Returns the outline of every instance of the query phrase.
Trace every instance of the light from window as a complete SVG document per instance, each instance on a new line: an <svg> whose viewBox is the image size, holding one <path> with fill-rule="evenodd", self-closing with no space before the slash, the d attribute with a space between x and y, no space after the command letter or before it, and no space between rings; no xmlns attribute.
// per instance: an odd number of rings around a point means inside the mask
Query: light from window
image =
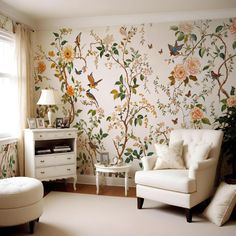
<svg viewBox="0 0 236 236"><path fill-rule="evenodd" d="M5 32L0 31L0 138L5 137L17 136L18 126L18 116L19 118L18 112L18 85L16 73L15 49L15 43L14 36Z"/></svg>

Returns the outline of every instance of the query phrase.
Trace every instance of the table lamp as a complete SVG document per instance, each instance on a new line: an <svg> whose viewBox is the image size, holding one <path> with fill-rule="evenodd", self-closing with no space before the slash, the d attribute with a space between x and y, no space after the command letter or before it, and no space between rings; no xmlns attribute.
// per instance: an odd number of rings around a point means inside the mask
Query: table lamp
<svg viewBox="0 0 236 236"><path fill-rule="evenodd" d="M54 94L54 90L50 89L42 89L40 98L39 99L37 103L39 105L48 105L48 117L49 123L48 128L52 128L52 111L50 105L56 105L56 100Z"/></svg>

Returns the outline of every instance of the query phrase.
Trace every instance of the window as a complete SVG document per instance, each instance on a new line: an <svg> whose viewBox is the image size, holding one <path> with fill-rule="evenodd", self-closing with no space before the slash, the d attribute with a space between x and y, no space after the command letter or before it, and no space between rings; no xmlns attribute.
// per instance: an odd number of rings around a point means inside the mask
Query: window
<svg viewBox="0 0 236 236"><path fill-rule="evenodd" d="M0 30L0 138L13 136L17 136L18 126L18 85L16 73L15 47L14 35L5 32Z"/></svg>

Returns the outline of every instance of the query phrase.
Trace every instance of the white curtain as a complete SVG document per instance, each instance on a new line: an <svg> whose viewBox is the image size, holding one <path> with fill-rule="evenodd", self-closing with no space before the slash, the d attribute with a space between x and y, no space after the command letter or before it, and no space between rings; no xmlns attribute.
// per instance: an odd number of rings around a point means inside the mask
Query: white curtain
<svg viewBox="0 0 236 236"><path fill-rule="evenodd" d="M18 140L19 138L18 145L18 155L20 175L24 175L24 130L27 126L26 127L27 121L27 117L34 117L33 101L33 87L32 64L31 62L32 58L32 49L31 34L31 30L26 28L19 24L17 24L15 30L16 53L18 85L18 89L19 89L18 93L19 97L18 99L19 103L19 123Z"/></svg>

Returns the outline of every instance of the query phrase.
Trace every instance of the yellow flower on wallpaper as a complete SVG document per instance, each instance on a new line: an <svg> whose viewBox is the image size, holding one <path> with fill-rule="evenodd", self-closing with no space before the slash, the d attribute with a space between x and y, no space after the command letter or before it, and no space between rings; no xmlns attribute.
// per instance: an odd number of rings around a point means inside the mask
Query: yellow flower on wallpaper
<svg viewBox="0 0 236 236"><path fill-rule="evenodd" d="M227 106L230 107L236 107L236 96L231 96L233 97L229 97L227 100Z"/></svg>
<svg viewBox="0 0 236 236"><path fill-rule="evenodd" d="M192 121L198 121L204 118L203 111L198 107L194 107L191 112L191 117Z"/></svg>
<svg viewBox="0 0 236 236"><path fill-rule="evenodd" d="M37 70L39 74L43 73L46 69L46 65L43 61L39 61L37 66Z"/></svg>
<svg viewBox="0 0 236 236"><path fill-rule="evenodd" d="M74 92L75 94L74 89L70 84L67 88L67 94L70 96L74 96Z"/></svg>
<svg viewBox="0 0 236 236"><path fill-rule="evenodd" d="M230 28L231 33L235 35L236 37L236 18L233 18L232 20L232 24Z"/></svg>
<svg viewBox="0 0 236 236"><path fill-rule="evenodd" d="M185 63L186 69L190 75L196 76L200 71L201 67L200 61L197 58L191 57L187 59Z"/></svg>
<svg viewBox="0 0 236 236"><path fill-rule="evenodd" d="M49 51L48 54L50 57L54 57L55 55L54 51Z"/></svg>
<svg viewBox="0 0 236 236"><path fill-rule="evenodd" d="M62 56L65 62L72 62L75 56L75 54L72 46L69 45L69 46L64 47L63 51L62 52Z"/></svg>
<svg viewBox="0 0 236 236"><path fill-rule="evenodd" d="M183 81L185 80L187 76L187 72L184 65L182 64L178 64L174 67L173 74L173 75L176 80Z"/></svg>

